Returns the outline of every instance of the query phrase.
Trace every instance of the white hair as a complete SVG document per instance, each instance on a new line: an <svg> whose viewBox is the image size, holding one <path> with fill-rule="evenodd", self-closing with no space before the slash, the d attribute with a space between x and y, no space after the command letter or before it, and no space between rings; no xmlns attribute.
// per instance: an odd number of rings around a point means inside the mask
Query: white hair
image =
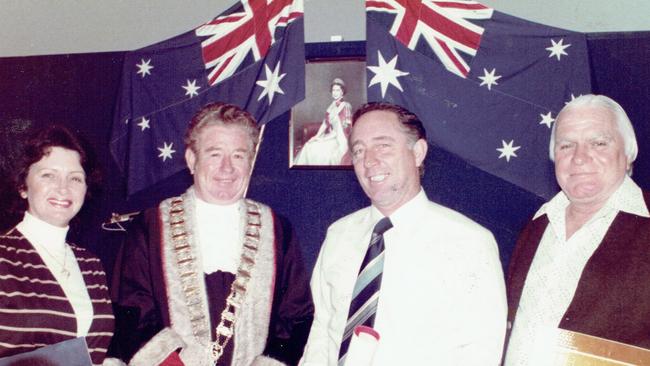
<svg viewBox="0 0 650 366"><path fill-rule="evenodd" d="M616 101L606 96L589 94L579 96L564 106L558 115L556 122L552 125L549 147L549 156L552 162L554 159L555 137L557 125L561 118L563 112L572 109L580 107L597 107L604 108L612 112L618 129L623 139L625 154L631 169L632 162L636 159L638 152L638 147L634 129L630 120L623 108Z"/></svg>

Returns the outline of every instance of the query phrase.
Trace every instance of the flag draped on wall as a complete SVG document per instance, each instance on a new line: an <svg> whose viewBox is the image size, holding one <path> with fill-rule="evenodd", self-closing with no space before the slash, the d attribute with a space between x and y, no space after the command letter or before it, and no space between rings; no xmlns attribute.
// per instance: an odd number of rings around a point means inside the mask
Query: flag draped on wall
<svg viewBox="0 0 650 366"><path fill-rule="evenodd" d="M125 54L121 89L112 130L110 146L114 158L127 179L127 194L131 195L185 169L183 136L187 125L193 114L208 102L221 101L239 105L254 115L259 124L263 124L285 112L304 98L304 59L303 0L242 0L211 21L191 31L154 45Z"/></svg>
<svg viewBox="0 0 650 366"><path fill-rule="evenodd" d="M373 101L385 100L404 106L417 114L425 124L429 141L475 166L547 199L558 191L548 154L550 129L560 109L574 97L591 92L589 63L585 35L530 22L500 13L474 1L392 0L366 0L367 32L366 55L368 70L368 100Z"/></svg>

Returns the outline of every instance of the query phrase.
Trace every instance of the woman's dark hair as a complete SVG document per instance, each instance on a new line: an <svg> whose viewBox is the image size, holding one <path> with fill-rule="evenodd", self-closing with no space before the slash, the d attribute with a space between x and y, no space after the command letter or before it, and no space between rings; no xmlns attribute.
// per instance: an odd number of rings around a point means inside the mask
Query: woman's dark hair
<svg viewBox="0 0 650 366"><path fill-rule="evenodd" d="M67 128L60 125L51 125L43 128L37 129L30 134L24 142L20 153L15 160L14 165L13 185L16 193L26 190L26 180L31 166L39 161L44 157L50 154L52 148L57 147L75 151L80 155L80 163L86 175L87 190L86 199L90 196L92 191L96 188L100 178L99 172L94 165L94 159L90 157L81 140ZM24 200L20 200L19 207L14 208L15 211L23 211L27 208Z"/></svg>

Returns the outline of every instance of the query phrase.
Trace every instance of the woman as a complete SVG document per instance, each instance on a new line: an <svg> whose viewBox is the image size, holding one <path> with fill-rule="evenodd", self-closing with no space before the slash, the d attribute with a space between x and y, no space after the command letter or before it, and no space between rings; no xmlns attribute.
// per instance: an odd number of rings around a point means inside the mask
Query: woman
<svg viewBox="0 0 650 366"><path fill-rule="evenodd" d="M350 103L344 100L345 90L345 83L340 78L336 78L332 81L330 90L333 100L329 107L317 133L307 141L296 158L296 165L338 165L344 163L344 158L348 149L348 137L351 126L352 109Z"/></svg>
<svg viewBox="0 0 650 366"><path fill-rule="evenodd" d="M15 188L19 194L25 210L22 221L0 237L0 357L11 356L79 337L85 337L90 357L94 364L102 364L113 332L113 315L104 272L99 259L81 248L65 242L70 221L79 211L85 200L88 176L92 171L88 165L87 155L76 138L65 127L53 126L36 132L28 141L20 158L14 180Z"/></svg>

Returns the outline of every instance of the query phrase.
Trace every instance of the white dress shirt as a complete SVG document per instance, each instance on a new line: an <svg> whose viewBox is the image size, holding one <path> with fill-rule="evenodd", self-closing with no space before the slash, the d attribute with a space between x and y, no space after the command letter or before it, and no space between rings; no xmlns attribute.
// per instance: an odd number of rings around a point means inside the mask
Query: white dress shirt
<svg viewBox="0 0 650 366"><path fill-rule="evenodd" d="M63 228L51 225L26 212L23 219L16 227L32 245L41 257L63 290L74 311L77 322L77 336L81 337L88 334L94 313L91 301L81 272L71 248L67 245L65 241L69 227ZM64 270L68 272L69 276L63 274Z"/></svg>
<svg viewBox="0 0 650 366"><path fill-rule="evenodd" d="M372 365L441 365L486 366L499 364L502 350L507 310L503 276L496 243L490 232L459 213L429 201L423 190L389 217L394 226L384 234L385 248L385 260L379 301L374 327L379 333L380 337ZM369 207L342 218L330 226L314 270L311 284L315 307L315 317L301 365L336 365L341 341L346 322L354 284L374 226L382 216L376 208Z"/></svg>
<svg viewBox="0 0 650 366"><path fill-rule="evenodd" d="M196 208L196 218L197 226L196 230L201 256L204 273L209 274L218 270L235 274L237 270L240 260L242 248L240 216L239 209L240 205L239 201L229 205L223 205L211 204L201 200L195 196Z"/></svg>
<svg viewBox="0 0 650 366"><path fill-rule="evenodd" d="M549 221L527 275L509 343L505 366L523 365L545 365L552 361L547 358L554 353L548 348L554 346L554 334L573 298L583 270L587 262L599 245L618 212L622 211L645 217L650 217L641 190L627 175L622 184L601 209L568 239L566 237L565 212L570 202L562 191L539 209L534 218L546 214Z"/></svg>

